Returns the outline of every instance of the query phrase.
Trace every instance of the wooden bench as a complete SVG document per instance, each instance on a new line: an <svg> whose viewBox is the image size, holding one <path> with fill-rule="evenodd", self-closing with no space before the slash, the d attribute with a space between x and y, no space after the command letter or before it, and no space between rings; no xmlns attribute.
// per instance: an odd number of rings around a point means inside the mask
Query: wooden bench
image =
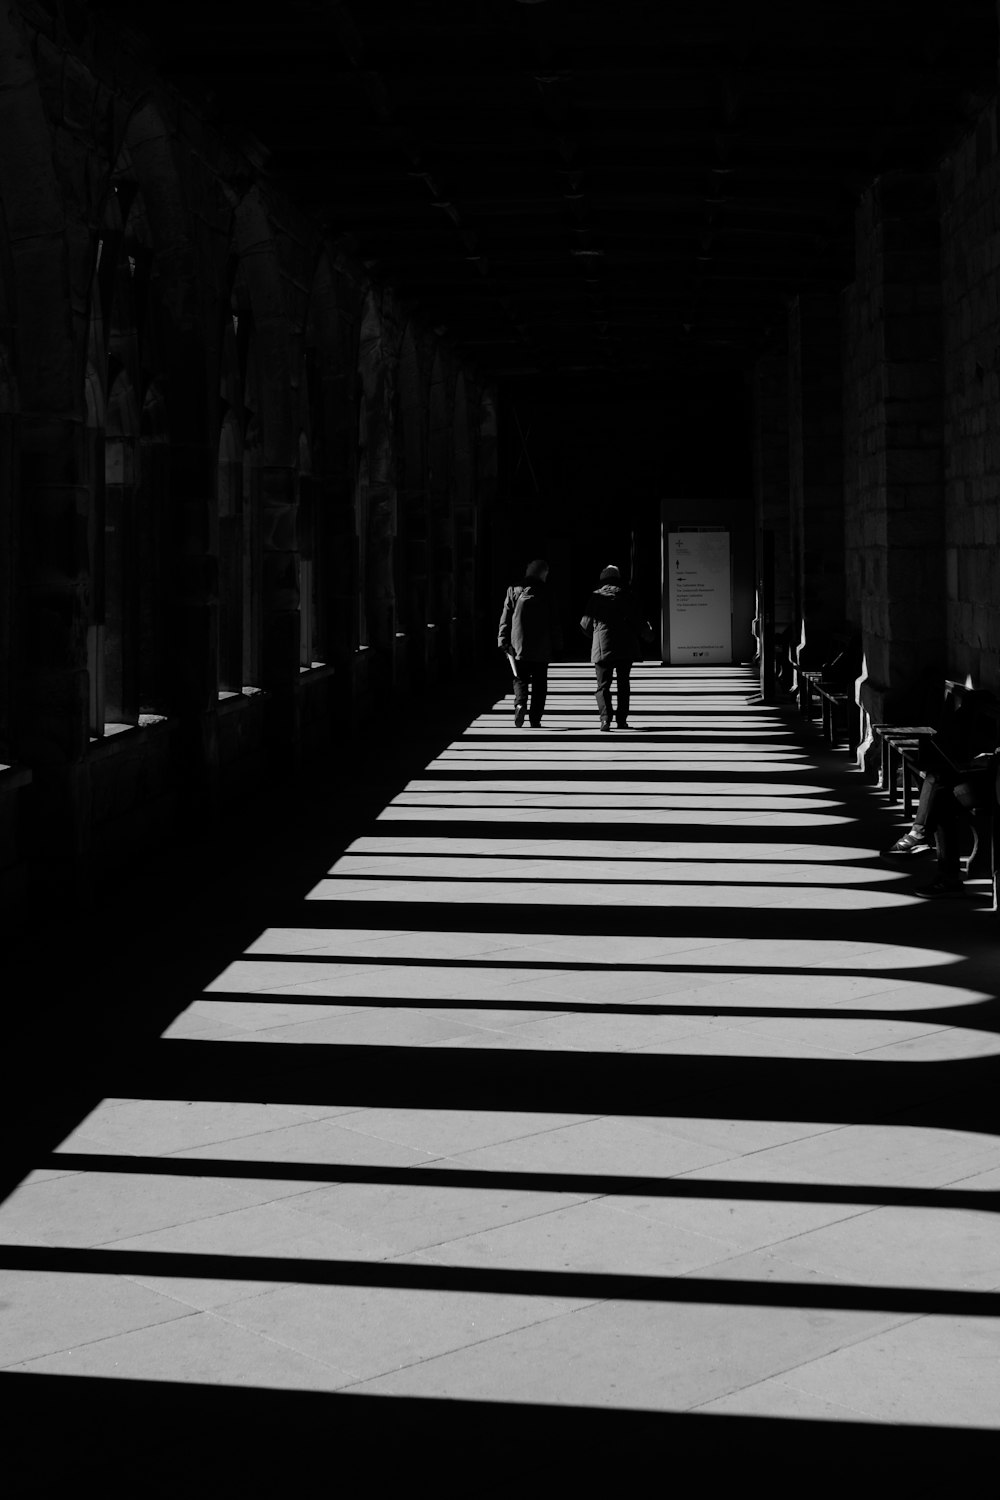
<svg viewBox="0 0 1000 1500"><path fill-rule="evenodd" d="M899 801L896 776L900 774L904 817L912 818L914 784L919 777L917 768L921 743L933 738L936 731L933 726L925 725L900 726L874 725L874 731L880 743L880 784L891 804Z"/></svg>
<svg viewBox="0 0 1000 1500"><path fill-rule="evenodd" d="M817 668L796 666L800 710L807 719L813 719L817 704L824 738L831 746L846 741L849 745L854 743L851 732L851 712L854 684L862 669L862 649L860 635L839 634L830 639L830 659Z"/></svg>

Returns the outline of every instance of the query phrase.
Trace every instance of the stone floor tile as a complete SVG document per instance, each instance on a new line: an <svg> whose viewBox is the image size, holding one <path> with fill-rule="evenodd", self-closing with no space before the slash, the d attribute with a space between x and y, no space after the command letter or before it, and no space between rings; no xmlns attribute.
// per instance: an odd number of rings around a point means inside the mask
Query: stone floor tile
<svg viewBox="0 0 1000 1500"><path fill-rule="evenodd" d="M70 1351L87 1344L190 1314L190 1308L159 1292L114 1275L36 1272L0 1270L0 1367L7 1368L60 1351Z"/></svg>
<svg viewBox="0 0 1000 1500"><path fill-rule="evenodd" d="M536 1271L669 1277L702 1270L730 1257L727 1245L690 1232L667 1220L647 1220L618 1206L614 1197L560 1205L513 1222L398 1257L396 1263L441 1265L512 1272L515 1291L518 1271ZM567 1295L586 1296L585 1291L577 1292L571 1278L567 1281Z"/></svg>
<svg viewBox="0 0 1000 1500"><path fill-rule="evenodd" d="M295 1212L290 1205L295 1199L286 1199L118 1241L108 1250L180 1256L176 1275L169 1266L151 1263L149 1271L134 1268L134 1254L129 1259L129 1278L137 1284L160 1292L187 1306L205 1310L294 1281L294 1264L289 1264L287 1277L282 1261L382 1261L391 1253L391 1247L372 1236L340 1226L332 1220ZM251 1269L240 1262L247 1257L278 1262L267 1275L254 1278L244 1273Z"/></svg>
<svg viewBox="0 0 1000 1500"><path fill-rule="evenodd" d="M915 1037L895 1040L873 1047L867 1055L875 1062L887 1062L896 1061L925 1063L950 1062L997 1056L1000 1051L1000 1035L994 1030L980 1030L968 1025L942 1027Z"/></svg>
<svg viewBox="0 0 1000 1500"><path fill-rule="evenodd" d="M294 1105L193 1100L134 1099L104 1102L64 1139L60 1151L159 1155L213 1143L221 1143L313 1119L349 1113L353 1107L298 1103Z"/></svg>
<svg viewBox="0 0 1000 1500"><path fill-rule="evenodd" d="M676 1180L676 1192L648 1193L622 1196L620 1206L655 1221L669 1221L695 1233L715 1239L737 1253L769 1249L778 1253L788 1241L817 1228L852 1218L867 1211L867 1205L845 1201L815 1202L792 1177L783 1181L768 1176L769 1152L763 1151L684 1174ZM703 1196L715 1181L720 1185L719 1197ZM689 1188L697 1188L698 1196L685 1196Z"/></svg>
<svg viewBox="0 0 1000 1500"><path fill-rule="evenodd" d="M727 1160L729 1149L673 1135L667 1126L655 1133L629 1117L602 1117L564 1125L556 1123L551 1128L502 1143L460 1149L453 1154L456 1161L496 1172L513 1171L538 1173L540 1186L546 1174L574 1174L619 1177L626 1180L636 1175L669 1178Z"/></svg>
<svg viewBox="0 0 1000 1500"><path fill-rule="evenodd" d="M882 1286L990 1289L1000 1285L1000 1215L988 1208L978 1212L943 1206L937 1209L921 1203L919 1207L905 1208L888 1206L861 1211L832 1224L790 1237L775 1251L781 1258L810 1269L828 1278ZM948 1204L948 1189L940 1189L942 1204Z"/></svg>
<svg viewBox="0 0 1000 1500"><path fill-rule="evenodd" d="M655 1045L669 1048L675 1040L696 1036L704 1030L706 1023L697 1016L666 1016L640 1013L632 1015L583 1013L557 1016L533 1022L531 1029L533 1039L547 1042L555 1046L602 1052L632 1051Z"/></svg>
<svg viewBox="0 0 1000 1500"><path fill-rule="evenodd" d="M310 1017L288 1024L277 1022L272 1026L230 1035L225 1039L233 1042L331 1046L432 1046L460 1038L475 1039L483 1029L475 1025L474 1015L463 1022L454 1017L442 1017L412 1008L351 1008L346 1012Z"/></svg>
<svg viewBox="0 0 1000 1500"><path fill-rule="evenodd" d="M818 1397L795 1387L796 1372L792 1370L786 1377L759 1381L729 1395L703 1403L695 1409L702 1414L742 1416L791 1420L833 1422L841 1421L856 1422L864 1419L864 1414L848 1405Z"/></svg>
<svg viewBox="0 0 1000 1500"><path fill-rule="evenodd" d="M237 960L229 964L223 972L206 985L204 993L208 995L266 993L310 980L338 979L346 980L356 972L365 973L363 965L356 960L342 966L338 972L331 973L331 966L310 961L310 957L294 954L282 959Z"/></svg>
<svg viewBox="0 0 1000 1500"><path fill-rule="evenodd" d="M390 1184L348 1184L316 1190L289 1200L290 1206L309 1218L316 1216L388 1246L394 1256L437 1250L508 1225L525 1226L532 1218L549 1215L571 1203L587 1201L588 1193L555 1195L544 1190L544 1183L534 1192L521 1187L449 1185L447 1179L460 1170L454 1163L439 1163L440 1185L396 1183Z"/></svg>
<svg viewBox="0 0 1000 1500"><path fill-rule="evenodd" d="M256 1385L275 1389L338 1390L351 1383L353 1376L320 1358L299 1353L275 1339L262 1336L207 1312L200 1312L163 1324L110 1336L73 1348L37 1358L12 1369L40 1373L140 1380L177 1381L215 1385Z"/></svg>
<svg viewBox="0 0 1000 1500"><path fill-rule="evenodd" d="M1000 1165L1000 1139L994 1136L911 1124L902 1119L897 1123L842 1126L808 1135L804 1130L800 1139L778 1146L768 1154L767 1170L778 1169L798 1174L803 1180L848 1186L927 1187L943 1186Z"/></svg>
<svg viewBox="0 0 1000 1500"><path fill-rule="evenodd" d="M470 1399L685 1411L786 1371L890 1327L892 1320L876 1313L816 1314L813 1310L684 1302L602 1302L497 1339L491 1346L463 1350L364 1383L358 1389L368 1393L440 1397L460 1391Z"/></svg>
<svg viewBox="0 0 1000 1500"><path fill-rule="evenodd" d="M727 1116L723 1113L724 1101L720 1099L712 1110L706 1109L706 1114L688 1116L681 1113L666 1115L633 1117L635 1124L657 1136L666 1135L672 1140L682 1140L712 1149L727 1159L739 1158L748 1154L761 1155L802 1141L826 1135L831 1128L827 1122L771 1119L743 1119L736 1115ZM767 1155L767 1168L772 1159Z"/></svg>
<svg viewBox="0 0 1000 1500"><path fill-rule="evenodd" d="M741 1035L769 1041L774 1040L797 1047L802 1046L808 1055L815 1056L825 1051L846 1056L864 1055L901 1044L922 1040L934 1047L930 1039L946 1030L938 1019L929 1019L925 1022L876 1018L840 1017L814 1017L790 1014L780 1017L749 1017L736 1023Z"/></svg>
<svg viewBox="0 0 1000 1500"><path fill-rule="evenodd" d="M370 1108L352 1111L350 1127L388 1141L393 1141L440 1155L449 1155L480 1146L521 1139L550 1131L592 1117L551 1113L484 1110L476 1111L394 1108Z"/></svg>
<svg viewBox="0 0 1000 1500"><path fill-rule="evenodd" d="M320 1019L342 1017L364 1008L364 1001L338 997L332 1003L324 1005L321 997L300 1003L278 994L260 994L251 999L230 1000L208 996L192 1003L180 1019L193 1016L208 1024L213 1021L220 1023L220 1028L233 1036L286 1024L291 1025ZM176 1022L163 1035L177 1034Z"/></svg>
<svg viewBox="0 0 1000 1500"><path fill-rule="evenodd" d="M148 1176L111 1172L80 1172L53 1180L22 1184L0 1207L0 1243L97 1246L153 1230L209 1218L244 1208L249 1198L238 1182L164 1176Z"/></svg>
<svg viewBox="0 0 1000 1500"><path fill-rule="evenodd" d="M996 1377L1000 1361L1000 1323L996 1318L928 1316L909 1320L897 1328L884 1330L851 1347L829 1353L794 1370L794 1384L806 1394L834 1403L849 1403L871 1421L958 1427L1000 1428L1000 1386Z"/></svg>
<svg viewBox="0 0 1000 1500"><path fill-rule="evenodd" d="M358 1381L419 1364L457 1350L488 1343L518 1329L541 1323L587 1303L560 1298L421 1291L384 1287L311 1287L289 1286L242 1301L229 1302L216 1315L310 1357L352 1371Z"/></svg>

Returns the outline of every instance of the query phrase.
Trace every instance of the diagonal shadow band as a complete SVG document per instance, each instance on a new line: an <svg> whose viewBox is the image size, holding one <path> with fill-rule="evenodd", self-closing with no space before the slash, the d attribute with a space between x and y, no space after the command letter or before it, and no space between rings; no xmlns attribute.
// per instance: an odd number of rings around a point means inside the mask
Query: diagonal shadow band
<svg viewBox="0 0 1000 1500"><path fill-rule="evenodd" d="M596 1272L487 1268L417 1263L194 1253L127 1249L0 1245L0 1269L38 1274L98 1275L273 1282L280 1284L346 1286L514 1296L561 1297L579 1301L632 1301L880 1312L905 1316L1000 1317L1000 1295L994 1290L979 1291L929 1287L878 1286L861 1284L740 1280L697 1276L662 1276Z"/></svg>
<svg viewBox="0 0 1000 1500"><path fill-rule="evenodd" d="M632 903L545 903L480 901L452 902L345 897L284 902L277 897L268 904L266 926L318 930L390 928L394 931L508 933L514 930L528 935L605 937L708 938L720 947L736 938L754 939L761 943L839 943L856 952L859 962L864 963L863 944L887 950L899 944L930 947L946 961L963 955L978 942L983 953L993 951L992 937L975 926L975 904L968 901L933 904L914 903L883 908L829 910L821 907L791 908L780 903L752 908L716 905L638 906ZM809 955L821 961L822 950Z"/></svg>
<svg viewBox="0 0 1000 1500"><path fill-rule="evenodd" d="M743 1493L748 1473L765 1474L775 1495L809 1494L815 1500L855 1493L942 1495L956 1494L956 1475L994 1472L1000 1451L1000 1431L982 1428L867 1421L841 1406L837 1421L697 1411L645 1410L611 1405L421 1397L348 1390L311 1390L171 1380L140 1380L0 1371L0 1393L6 1421L4 1477L10 1495L47 1497L87 1492L168 1500L184 1495L225 1500L327 1493L319 1477L353 1495L363 1484L339 1483L340 1475L365 1474L364 1488L374 1496L409 1493L426 1481L444 1499L630 1493L624 1473L704 1473L707 1494ZM331 1385L344 1375L328 1367Z"/></svg>
<svg viewBox="0 0 1000 1500"><path fill-rule="evenodd" d="M444 1169L432 1167L384 1167L334 1163L243 1160L228 1158L101 1155L93 1153L56 1152L36 1162L37 1169L149 1176L172 1176L292 1181L346 1185L380 1185L486 1191L559 1193L585 1197L628 1196L712 1201L838 1204L994 1213L1000 1211L1000 1190L973 1190L949 1187L921 1188L792 1182L755 1182L542 1171Z"/></svg>
<svg viewBox="0 0 1000 1500"><path fill-rule="evenodd" d="M603 1115L813 1121L835 1124L889 1123L899 1111L919 1109L923 1125L996 1133L999 1125L995 1103L1000 1059L990 1057L930 1063L868 1060L617 1053L523 1049L494 1050L335 1043L191 1040L173 1039L153 1042L106 1066L101 1082L106 1097L325 1104L341 1107L541 1113L588 1117Z"/></svg>

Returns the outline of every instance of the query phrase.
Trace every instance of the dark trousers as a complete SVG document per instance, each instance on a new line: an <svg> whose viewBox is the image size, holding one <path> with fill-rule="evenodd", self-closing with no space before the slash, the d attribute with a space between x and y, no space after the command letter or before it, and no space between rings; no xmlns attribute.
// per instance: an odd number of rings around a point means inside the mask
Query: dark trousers
<svg viewBox="0 0 1000 1500"><path fill-rule="evenodd" d="M614 717L618 725L626 724L630 702L630 673L632 664L630 660L612 658L595 663L596 683L596 699L601 721L608 722ZM612 703L612 677L617 674L617 707L613 714Z"/></svg>
<svg viewBox="0 0 1000 1500"><path fill-rule="evenodd" d="M514 700L515 708L521 707L527 709L530 722L535 725L540 722L547 695L547 679L548 663L543 661L533 661L522 659L514 663ZM529 697L530 686L530 709L528 709Z"/></svg>
<svg viewBox="0 0 1000 1500"><path fill-rule="evenodd" d="M917 806L914 826L920 825L933 837L940 871L948 875L958 875L961 869L961 847L964 830L975 826L972 809L988 807L993 771L989 765L962 773L962 781L956 785L956 775L929 771L925 774Z"/></svg>

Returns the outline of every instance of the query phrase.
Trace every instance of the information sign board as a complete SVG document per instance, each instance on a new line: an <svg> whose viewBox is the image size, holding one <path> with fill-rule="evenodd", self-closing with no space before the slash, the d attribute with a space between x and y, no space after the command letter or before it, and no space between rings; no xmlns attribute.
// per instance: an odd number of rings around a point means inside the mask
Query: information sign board
<svg viewBox="0 0 1000 1500"><path fill-rule="evenodd" d="M675 531L668 533L665 559L668 589L669 650L671 664L696 663L710 664L730 663L732 659L732 597L730 555L730 535L728 531L707 529Z"/></svg>

